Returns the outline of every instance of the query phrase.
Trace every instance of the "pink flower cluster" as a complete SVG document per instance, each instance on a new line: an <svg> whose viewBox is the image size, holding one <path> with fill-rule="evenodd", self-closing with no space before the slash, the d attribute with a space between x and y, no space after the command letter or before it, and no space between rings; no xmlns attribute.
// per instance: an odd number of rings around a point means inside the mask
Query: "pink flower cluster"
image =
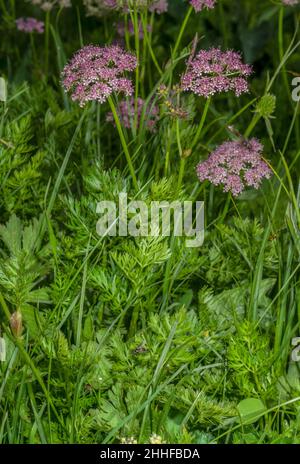
<svg viewBox="0 0 300 464"><path fill-rule="evenodd" d="M168 0L154 0L149 6L149 10L150 12L154 12L158 14L160 14L164 13L168 11Z"/></svg>
<svg viewBox="0 0 300 464"><path fill-rule="evenodd" d="M16 21L16 25L18 30L23 32L30 33L35 32L40 33L40 34L44 32L44 24L43 22L31 17L26 17L28 18L18 18Z"/></svg>
<svg viewBox="0 0 300 464"><path fill-rule="evenodd" d="M190 0L190 4L194 7L195 11L198 12L202 11L204 8L208 9L212 9L215 7L216 1L217 0Z"/></svg>
<svg viewBox="0 0 300 464"><path fill-rule="evenodd" d="M144 112L144 118L146 129L153 132L159 117L159 108L151 102L145 108L145 102L142 98L138 98L137 105L137 125L139 128L143 112ZM123 100L119 105L118 110L118 114L123 127L129 129L133 126L134 122L135 112L135 101L133 97L131 97L127 100ZM114 122L113 114L110 111L107 115L106 120L109 122Z"/></svg>
<svg viewBox="0 0 300 464"><path fill-rule="evenodd" d="M168 0L83 0L88 16L102 16L114 10L120 10L123 12L127 12L131 9L135 8L139 10L143 10L147 9L151 12L162 14L168 10Z"/></svg>
<svg viewBox="0 0 300 464"><path fill-rule="evenodd" d="M215 151L211 153L208 159L197 166L197 174L200 181L208 180L213 184L217 186L222 185L225 192L231 191L234 196L237 196L248 186L258 189L263 178L270 178L272 174L271 170L262 158L262 152L263 148L260 142L254 138L247 141L243 140L233 141L228 141L219 146Z"/></svg>
<svg viewBox="0 0 300 464"><path fill-rule="evenodd" d="M148 9L151 12L158 13L156 14L161 14L167 11L168 9L168 0L117 0L118 6L120 8L124 11L127 11L134 8L142 10Z"/></svg>
<svg viewBox="0 0 300 464"><path fill-rule="evenodd" d="M65 67L62 74L64 87L71 95L72 100L79 102L80 106L84 106L86 102L91 101L105 102L110 95L114 92L122 92L128 96L132 94L133 90L131 80L123 76L125 71L133 71L137 65L136 57L130 53L125 51L119 45L114 45L103 47L91 45L84 47L77 52Z"/></svg>
<svg viewBox="0 0 300 464"><path fill-rule="evenodd" d="M230 91L234 91L237 97L243 93L248 91L248 84L246 79L252 72L251 66L243 63L239 53L231 50L223 52L218 48L212 48L208 50L202 50L193 58L188 61L187 69L181 80L182 89L186 91L190 91L196 94L207 98L217 93Z"/></svg>

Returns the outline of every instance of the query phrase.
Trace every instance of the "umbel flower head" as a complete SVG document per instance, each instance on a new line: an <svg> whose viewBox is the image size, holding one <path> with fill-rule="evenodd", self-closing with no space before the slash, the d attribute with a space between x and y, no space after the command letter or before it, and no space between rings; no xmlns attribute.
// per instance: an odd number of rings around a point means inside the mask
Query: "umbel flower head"
<svg viewBox="0 0 300 464"><path fill-rule="evenodd" d="M212 9L215 7L216 1L217 0L190 0L190 4L194 7L195 11L198 12L202 11L204 8L208 9Z"/></svg>
<svg viewBox="0 0 300 464"><path fill-rule="evenodd" d="M31 17L26 17L28 18L18 18L16 21L16 25L18 30L23 32L30 33L35 32L39 33L43 33L44 31L44 24L43 22Z"/></svg>
<svg viewBox="0 0 300 464"><path fill-rule="evenodd" d="M83 3L85 7L87 16L99 16L99 17L103 16L116 9L117 9L117 0L83 0Z"/></svg>
<svg viewBox="0 0 300 464"><path fill-rule="evenodd" d="M114 92L119 93L123 93L128 96L133 93L132 81L124 76L125 71L133 71L137 65L137 60L132 54L125 51L118 45L114 45L102 47L90 45L84 47L77 52L65 67L62 74L63 80L63 85L70 94L73 101L78 101L80 106L84 106L86 102L91 101L105 102L110 95Z"/></svg>
<svg viewBox="0 0 300 464"><path fill-rule="evenodd" d="M160 14L164 13L168 11L168 0L153 0L149 6L149 10L150 12L154 12L158 14Z"/></svg>
<svg viewBox="0 0 300 464"><path fill-rule="evenodd" d="M160 14L166 12L168 8L168 0L83 0L86 10L88 16L98 16L100 17L113 11L118 10L122 12L127 12L131 9L145 10L149 9L150 12L154 12Z"/></svg>
<svg viewBox="0 0 300 464"><path fill-rule="evenodd" d="M144 115L145 125L146 129L152 132L155 130L155 126L158 120L159 114L159 108L150 101L145 108L145 102L142 98L138 98L137 103L137 125L139 128L143 112L144 110ZM119 105L118 112L119 117L122 124L124 128L130 129L133 125L135 114L135 101L133 97L130 97L129 99L121 101ZM113 114L109 112L106 118L108 122L114 122Z"/></svg>
<svg viewBox="0 0 300 464"><path fill-rule="evenodd" d="M116 0L118 5L118 8L124 11L125 12L129 10L137 9L138 10L147 10L147 8L150 12L154 12L160 14L166 12L168 9L168 0Z"/></svg>
<svg viewBox="0 0 300 464"><path fill-rule="evenodd" d="M211 153L209 157L206 161L199 163L196 169L198 177L200 181L208 180L213 184L217 186L222 185L225 192L232 192L233 196L237 196L248 186L258 189L263 178L271 178L272 172L267 164L262 158L263 147L257 139L253 138L249 140L228 141L219 146L215 151Z"/></svg>
<svg viewBox="0 0 300 464"><path fill-rule="evenodd" d="M50 11L55 7L63 8L70 7L72 6L71 1L72 0L28 0L26 1L31 1L32 4L38 6L45 11Z"/></svg>
<svg viewBox="0 0 300 464"><path fill-rule="evenodd" d="M251 66L243 63L240 54L237 52L229 50L224 52L217 48L212 48L208 50L201 50L194 58L189 59L187 69L181 80L181 85L183 90L192 92L196 94L207 98L217 93L232 91L238 96L248 91L247 77L253 72Z"/></svg>

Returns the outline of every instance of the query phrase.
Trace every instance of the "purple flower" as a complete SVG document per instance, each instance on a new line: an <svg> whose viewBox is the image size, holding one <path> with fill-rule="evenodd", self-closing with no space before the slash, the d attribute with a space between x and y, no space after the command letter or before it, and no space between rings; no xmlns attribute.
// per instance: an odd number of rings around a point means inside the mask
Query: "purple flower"
<svg viewBox="0 0 300 464"><path fill-rule="evenodd" d="M202 11L204 8L209 9L213 9L215 6L216 0L190 0L190 4L194 7L195 11L198 12Z"/></svg>
<svg viewBox="0 0 300 464"><path fill-rule="evenodd" d="M28 33L36 32L40 34L44 32L44 23L41 21L35 20L37 19L30 17L26 17L28 18L18 18L16 21L16 25L18 30L21 31Z"/></svg>
<svg viewBox="0 0 300 464"><path fill-rule="evenodd" d="M114 45L102 47L90 45L84 47L77 52L65 67L62 74L63 80L63 85L70 94L73 101L78 101L80 106L84 106L86 102L91 101L105 102L110 95L114 92L118 93L121 92L128 96L132 94L133 90L131 80L123 76L126 71L133 71L137 65L136 57L125 51L119 45Z"/></svg>
<svg viewBox="0 0 300 464"><path fill-rule="evenodd" d="M168 11L168 0L154 0L149 6L149 10L150 12L154 12L158 14L160 14L164 13Z"/></svg>
<svg viewBox="0 0 300 464"><path fill-rule="evenodd" d="M139 10L148 10L155 13L160 14L166 12L168 8L168 0L82 0L86 8L88 16L102 16L114 10L119 10L122 12L127 12L135 8Z"/></svg>
<svg viewBox="0 0 300 464"><path fill-rule="evenodd" d="M196 169L198 177L200 181L208 180L213 184L217 186L222 185L225 192L231 191L234 196L237 196L248 186L258 189L263 178L271 178L272 172L267 164L262 158L262 152L263 148L260 142L254 138L248 140L228 141L219 146L215 151L211 153L209 157L206 161L199 163Z"/></svg>
<svg viewBox="0 0 300 464"><path fill-rule="evenodd" d="M157 106L152 103L154 102L149 102L145 109L145 102L142 98L138 98L137 105L137 126L139 127L142 115L144 110L144 118L146 129L153 132L159 116L159 110ZM131 97L127 100L123 100L119 105L118 112L120 120L122 124L125 128L129 129L133 126L135 114L135 101L133 97ZM107 115L106 119L109 123L114 121L113 115L110 111Z"/></svg>
<svg viewBox="0 0 300 464"><path fill-rule="evenodd" d="M208 50L201 50L193 59L189 58L187 69L181 80L181 85L183 90L192 92L196 94L207 98L217 93L232 91L238 96L248 91L248 84L246 79L252 72L251 66L243 63L239 53L231 50L223 52L218 48L212 48Z"/></svg>
<svg viewBox="0 0 300 464"><path fill-rule="evenodd" d="M154 12L160 14L166 12L168 9L168 0L119 0L118 5L123 11L127 11L131 9L133 10L135 8L141 10L147 10L147 8L150 12Z"/></svg>

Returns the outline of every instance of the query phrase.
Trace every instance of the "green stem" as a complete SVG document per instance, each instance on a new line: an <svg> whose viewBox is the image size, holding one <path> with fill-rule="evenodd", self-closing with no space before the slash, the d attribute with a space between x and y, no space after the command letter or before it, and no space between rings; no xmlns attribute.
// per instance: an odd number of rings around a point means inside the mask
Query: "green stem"
<svg viewBox="0 0 300 464"><path fill-rule="evenodd" d="M36 66L38 66L38 61L36 49L35 44L33 33L31 31L30 36L30 41L32 50L33 60Z"/></svg>
<svg viewBox="0 0 300 464"><path fill-rule="evenodd" d="M43 391L52 410L61 426L65 428L63 423L53 403L51 398L38 369L35 366L33 362L24 347L21 339L14 337L13 340L15 344L19 350L23 358L26 363L30 368L32 372ZM0 303L3 310L9 322L11 316L10 312L4 299L2 294L0 292Z"/></svg>
<svg viewBox="0 0 300 464"><path fill-rule="evenodd" d="M50 20L50 11L47 11L46 13L45 24L45 55L44 53L45 59L45 71L46 79L48 75L49 61L49 38Z"/></svg>
<svg viewBox="0 0 300 464"><path fill-rule="evenodd" d="M137 324L139 314L139 310L138 305L136 305L133 310L131 319L130 324L128 335L128 339L132 338L135 335Z"/></svg>
<svg viewBox="0 0 300 464"><path fill-rule="evenodd" d="M244 137L247 138L248 138L255 127L259 121L261 117L258 113L255 113L249 125L244 134Z"/></svg>
<svg viewBox="0 0 300 464"><path fill-rule="evenodd" d="M284 58L284 54L283 33L284 12L284 6L281 6L279 10L278 27L278 42L279 54L280 64L283 60ZM282 74L283 80L289 99L291 98L291 94L288 81L286 69L285 64L283 64L282 69Z"/></svg>
<svg viewBox="0 0 300 464"><path fill-rule="evenodd" d="M180 165L178 178L177 189L177 195L179 192L181 187L184 174L185 166L185 159L183 156L181 143L180 134L179 119L177 119L176 122L176 135L177 143L180 159Z"/></svg>
<svg viewBox="0 0 300 464"><path fill-rule="evenodd" d="M168 128L168 136L166 149L166 153L164 171L164 177L167 177L168 173L169 163L170 157L170 153L172 141L173 124L172 126Z"/></svg>
<svg viewBox="0 0 300 464"><path fill-rule="evenodd" d="M147 15L147 11L145 14L141 13L140 24L143 31L142 49L141 74L140 81L141 79L141 85L142 89L141 90L141 95L143 99L145 96L145 82L144 84L146 73L146 65L148 57L148 48L146 45L146 37L144 31L144 22L146 25L145 29L147 30L147 20L148 22Z"/></svg>
<svg viewBox="0 0 300 464"><path fill-rule="evenodd" d="M138 102L139 88L140 74L139 70L140 52L139 28L139 22L138 13L136 8L134 8L133 21L134 26L135 44L135 51L137 59L137 64L135 74L136 74L135 85L135 102L134 123L134 135L136 135L137 128L138 124Z"/></svg>
<svg viewBox="0 0 300 464"><path fill-rule="evenodd" d="M178 178L177 189L177 193L179 192L182 185L183 175L184 177L185 165L185 158L181 157L180 160L180 165Z"/></svg>
<svg viewBox="0 0 300 464"><path fill-rule="evenodd" d="M80 11L78 5L76 8L77 19L78 27L79 38L80 46L83 47L84 43L83 39L82 28L80 15Z"/></svg>
<svg viewBox="0 0 300 464"><path fill-rule="evenodd" d="M138 185L136 176L129 151L127 145L122 128L119 117L117 113L115 105L111 97L109 97L108 100L115 122L120 138L120 139L125 155L129 169L133 182L135 190L138 191Z"/></svg>
<svg viewBox="0 0 300 464"><path fill-rule="evenodd" d="M174 58L175 57L182 39L184 33L188 22L190 17L193 10L193 6L190 6L187 12L183 22L181 26L181 28L175 44L174 49L172 54L172 58Z"/></svg>
<svg viewBox="0 0 300 464"><path fill-rule="evenodd" d="M222 213L218 221L219 223L223 223L227 215L229 208L231 200L231 193L228 193L225 205Z"/></svg>
<svg viewBox="0 0 300 464"><path fill-rule="evenodd" d="M201 118L197 131L194 138L192 142L191 149L193 150L198 142L201 135L202 130L206 119L207 114L210 104L211 99L209 97L206 101L205 105Z"/></svg>
<svg viewBox="0 0 300 464"><path fill-rule="evenodd" d="M126 14L125 17L125 37L126 47L129 51L131 49L130 44L129 32L128 23L128 14Z"/></svg>
<svg viewBox="0 0 300 464"><path fill-rule="evenodd" d="M147 28L147 24L146 24L144 19L142 17L142 22L144 38L148 47L150 55L155 66L161 77L163 73L163 72L161 68L158 63L152 47L152 42L151 38L152 36L151 31L149 35Z"/></svg>

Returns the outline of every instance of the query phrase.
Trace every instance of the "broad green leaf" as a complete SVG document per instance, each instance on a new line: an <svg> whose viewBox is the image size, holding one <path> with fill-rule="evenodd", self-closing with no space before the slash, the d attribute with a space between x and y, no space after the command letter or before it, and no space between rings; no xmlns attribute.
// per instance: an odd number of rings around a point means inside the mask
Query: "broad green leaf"
<svg viewBox="0 0 300 464"><path fill-rule="evenodd" d="M265 406L261 400L257 398L248 398L244 400L243 400L239 403L237 407L240 417L242 423L245 424L250 424L256 422L266 410Z"/></svg>

